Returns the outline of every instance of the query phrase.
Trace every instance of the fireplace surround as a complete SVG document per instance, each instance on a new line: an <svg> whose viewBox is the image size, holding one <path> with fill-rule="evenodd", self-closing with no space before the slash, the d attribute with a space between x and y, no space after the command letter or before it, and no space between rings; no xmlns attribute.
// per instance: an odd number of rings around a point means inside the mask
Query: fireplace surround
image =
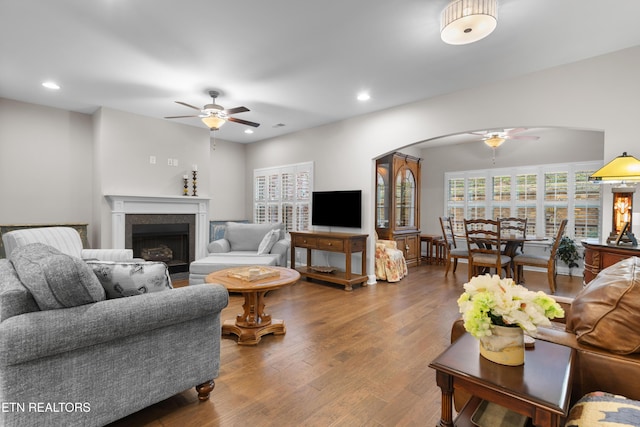
<svg viewBox="0 0 640 427"><path fill-rule="evenodd" d="M209 231L208 220L208 209L209 199L200 197L159 197L137 196L107 195L111 210L111 218L112 242L114 248L132 248L133 243L131 239L133 224L173 224L184 223L191 224L189 228L189 255L190 261L205 257Z"/></svg>

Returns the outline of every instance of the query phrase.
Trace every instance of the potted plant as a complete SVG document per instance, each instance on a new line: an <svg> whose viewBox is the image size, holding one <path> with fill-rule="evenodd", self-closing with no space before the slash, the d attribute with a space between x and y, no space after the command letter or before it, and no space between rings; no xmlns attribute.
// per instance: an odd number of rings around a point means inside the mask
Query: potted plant
<svg viewBox="0 0 640 427"><path fill-rule="evenodd" d="M557 257L564 263L568 266L569 270L569 276L571 276L571 269L580 265L576 262L580 257L575 243L569 236L563 236L558 247L557 252Z"/></svg>
<svg viewBox="0 0 640 427"><path fill-rule="evenodd" d="M463 317L465 330L480 340L480 354L491 361L502 364L516 366L524 363L524 340L523 331L534 336L539 325L550 326L550 319L564 316L564 311L555 300L541 291L533 292L516 283L510 278L502 279L497 275L486 275L474 277L464 285L465 292L461 295L457 302Z"/></svg>

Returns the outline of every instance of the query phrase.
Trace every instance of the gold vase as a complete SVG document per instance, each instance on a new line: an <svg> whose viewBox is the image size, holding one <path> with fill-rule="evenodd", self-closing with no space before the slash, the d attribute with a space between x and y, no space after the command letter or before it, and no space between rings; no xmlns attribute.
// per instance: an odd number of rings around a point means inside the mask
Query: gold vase
<svg viewBox="0 0 640 427"><path fill-rule="evenodd" d="M523 330L519 327L507 327L494 325L491 329L493 335L480 338L480 354L487 359L496 363L509 366L518 366L524 364L524 350L525 350Z"/></svg>

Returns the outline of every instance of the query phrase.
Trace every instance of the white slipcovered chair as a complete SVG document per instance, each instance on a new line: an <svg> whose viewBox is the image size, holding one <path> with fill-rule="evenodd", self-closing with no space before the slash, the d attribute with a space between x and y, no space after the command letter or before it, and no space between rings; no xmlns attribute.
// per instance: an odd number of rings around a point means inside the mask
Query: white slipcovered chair
<svg viewBox="0 0 640 427"><path fill-rule="evenodd" d="M17 248L32 243L42 243L51 246L68 255L83 259L95 259L103 261L133 261L133 249L87 249L83 248L81 237L76 229L69 227L42 227L40 228L33 228L16 230L3 234L2 238L5 250L5 255L8 258L12 251Z"/></svg>

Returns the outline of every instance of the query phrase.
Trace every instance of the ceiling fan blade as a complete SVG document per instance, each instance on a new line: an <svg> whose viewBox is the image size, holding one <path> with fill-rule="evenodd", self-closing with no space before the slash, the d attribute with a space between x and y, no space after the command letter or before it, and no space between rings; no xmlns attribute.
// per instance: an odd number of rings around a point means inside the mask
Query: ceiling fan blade
<svg viewBox="0 0 640 427"><path fill-rule="evenodd" d="M237 107L229 109L225 109L224 112L229 115L244 112L250 111L249 109L243 106L239 106L241 107Z"/></svg>
<svg viewBox="0 0 640 427"><path fill-rule="evenodd" d="M178 101L174 101L177 103L187 107L195 109L199 111L201 111L201 108L188 104L184 102Z"/></svg>
<svg viewBox="0 0 640 427"><path fill-rule="evenodd" d="M171 116L163 117L166 119L185 118L196 117L201 117L198 115L185 115L181 116Z"/></svg>
<svg viewBox="0 0 640 427"><path fill-rule="evenodd" d="M232 117L229 117L227 120L229 121L254 127L259 127L260 125L261 124L257 123L240 119Z"/></svg>
<svg viewBox="0 0 640 427"><path fill-rule="evenodd" d="M514 135L516 134L524 131L528 129L526 128L524 128L520 127L522 128L517 128L505 129L505 132L503 132L507 135Z"/></svg>
<svg viewBox="0 0 640 427"><path fill-rule="evenodd" d="M509 136L508 139L527 140L537 140L541 137L537 136L527 136L524 135L520 136Z"/></svg>

